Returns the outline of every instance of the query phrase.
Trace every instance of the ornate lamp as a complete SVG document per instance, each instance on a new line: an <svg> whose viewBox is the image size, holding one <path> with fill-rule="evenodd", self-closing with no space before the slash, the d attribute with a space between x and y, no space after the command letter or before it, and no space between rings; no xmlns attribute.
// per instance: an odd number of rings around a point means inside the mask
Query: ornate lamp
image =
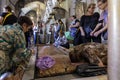
<svg viewBox="0 0 120 80"><path fill-rule="evenodd" d="M48 15L52 15L50 16L55 15L55 13L56 13L54 9L53 9L51 13Z"/></svg>

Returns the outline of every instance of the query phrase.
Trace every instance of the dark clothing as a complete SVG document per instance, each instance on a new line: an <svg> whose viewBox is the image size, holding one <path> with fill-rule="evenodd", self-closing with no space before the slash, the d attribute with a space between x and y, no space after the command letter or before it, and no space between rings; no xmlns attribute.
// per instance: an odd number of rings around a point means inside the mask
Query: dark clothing
<svg viewBox="0 0 120 80"><path fill-rule="evenodd" d="M27 48L29 46L27 45L31 45L30 37L31 38L33 34L33 31L31 27L27 32L25 32L26 45ZM30 44L28 44L29 42Z"/></svg>
<svg viewBox="0 0 120 80"><path fill-rule="evenodd" d="M75 27L70 28L70 35L75 38L76 34L78 30L79 26ZM72 25L76 25L77 22L81 22L77 19L75 20L70 24Z"/></svg>
<svg viewBox="0 0 120 80"><path fill-rule="evenodd" d="M31 57L31 53L32 53L30 49L29 51L26 47L26 43L24 33L21 26L20 25L16 23L15 25L10 25L0 26L0 77L1 75L1 74L7 72L9 70L11 70L16 73L15 71L16 67L17 65L17 67L22 66L24 68L28 65L30 57Z"/></svg>
<svg viewBox="0 0 120 80"><path fill-rule="evenodd" d="M99 12L98 14L96 13L92 14L94 15L83 15L81 18L80 22L80 26L84 27L83 28L83 29L89 26L92 30L95 28L98 23L99 19Z"/></svg>
<svg viewBox="0 0 120 80"><path fill-rule="evenodd" d="M81 18L80 25L83 29L85 33L85 37L87 41L87 42L91 42L91 39L93 42L97 42L101 43L101 33L98 37L90 36L90 34L94 29L98 23L99 18L99 16L100 18L99 13L95 13L92 15L83 15Z"/></svg>
<svg viewBox="0 0 120 80"><path fill-rule="evenodd" d="M71 36L74 37L73 44L75 46L80 45L78 44L84 43L83 36L81 36L81 33L79 29L80 26L76 26L78 27L72 27L70 30ZM75 20L70 24L75 25L76 25L77 22L81 23L80 22L77 18L76 20Z"/></svg>
<svg viewBox="0 0 120 80"><path fill-rule="evenodd" d="M69 42L65 43L67 44L59 45L61 46L68 49L70 48Z"/></svg>
<svg viewBox="0 0 120 80"><path fill-rule="evenodd" d="M80 22L77 18L74 23L71 23L74 25L78 22ZM79 26L78 25L78 27L79 27Z"/></svg>
<svg viewBox="0 0 120 80"><path fill-rule="evenodd" d="M3 25L12 25L17 22L17 17L13 14L12 14L5 18L7 19L4 20L5 16L6 16L10 13L2 13L0 16L2 16L4 21L3 23Z"/></svg>
<svg viewBox="0 0 120 80"><path fill-rule="evenodd" d="M81 36L81 32L79 31L76 35L73 41L73 45L75 46L79 45L83 43L86 43L86 40L84 36Z"/></svg>
<svg viewBox="0 0 120 80"><path fill-rule="evenodd" d="M58 24L57 31L55 32L59 33L61 31L65 32L64 31L64 24Z"/></svg>
<svg viewBox="0 0 120 80"><path fill-rule="evenodd" d="M76 37L75 37L73 41L73 45L76 46L82 43L81 38L81 34L79 32Z"/></svg>
<svg viewBox="0 0 120 80"><path fill-rule="evenodd" d="M28 37L29 33L27 32L25 32L25 37L26 43L26 47L28 47Z"/></svg>

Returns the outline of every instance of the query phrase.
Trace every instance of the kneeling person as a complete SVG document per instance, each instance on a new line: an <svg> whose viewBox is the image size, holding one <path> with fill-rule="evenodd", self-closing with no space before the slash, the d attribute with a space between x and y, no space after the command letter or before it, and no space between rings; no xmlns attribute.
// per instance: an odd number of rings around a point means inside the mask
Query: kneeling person
<svg viewBox="0 0 120 80"><path fill-rule="evenodd" d="M24 67L26 67L28 62L29 62L30 57L33 50L28 50L26 47L26 42L24 33L26 32L29 27L33 25L32 21L30 20L31 19L25 16L21 16L18 20L18 22L14 25L12 25L0 26L0 77L3 73L8 72L14 72L15 69L12 68L16 68L20 65ZM24 63L24 65L21 65L21 63Z"/></svg>
<svg viewBox="0 0 120 80"><path fill-rule="evenodd" d="M65 38L64 32L59 32L59 35L57 39L53 45L57 47L60 46L64 47L65 48L69 48L69 44L66 37Z"/></svg>

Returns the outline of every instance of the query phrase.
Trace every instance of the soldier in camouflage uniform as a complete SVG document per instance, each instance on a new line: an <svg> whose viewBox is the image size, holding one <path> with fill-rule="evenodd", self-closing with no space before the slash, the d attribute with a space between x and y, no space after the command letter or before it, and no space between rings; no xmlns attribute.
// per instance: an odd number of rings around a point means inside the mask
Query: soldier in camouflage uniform
<svg viewBox="0 0 120 80"><path fill-rule="evenodd" d="M17 23L14 25L12 25L0 26L0 75L5 72L10 71L12 71L10 70L14 67L18 67L20 64L21 63L26 63L28 62L32 52L32 50L28 50L26 47L26 42L24 34L27 30L29 27L33 25L31 20L27 17L26 16L22 16L18 19L18 23Z"/></svg>

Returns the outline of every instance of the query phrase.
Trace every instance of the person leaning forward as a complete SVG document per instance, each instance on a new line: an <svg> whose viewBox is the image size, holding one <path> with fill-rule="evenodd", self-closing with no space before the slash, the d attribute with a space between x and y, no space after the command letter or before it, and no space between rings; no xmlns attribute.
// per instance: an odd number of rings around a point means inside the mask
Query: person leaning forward
<svg viewBox="0 0 120 80"><path fill-rule="evenodd" d="M100 34L101 34L103 39L103 43L107 44L108 36L108 0L99 0L97 1L98 5L98 8L102 10L101 15L99 21L100 22L96 25L95 29L91 32L91 36L92 35L96 37ZM102 25L102 29L101 27ZM99 28L100 28L100 29L99 30Z"/></svg>
<svg viewBox="0 0 120 80"><path fill-rule="evenodd" d="M18 20L17 24L16 22L15 25L6 25L4 26L0 25L0 76L5 72L13 71L12 68L17 68L20 64L21 63L25 63L25 66L22 67L26 67L28 62L29 62L29 59L33 51L34 50L27 49L26 47L26 43L24 34L27 30L29 27L33 25L32 21L30 20L31 19L25 16L21 16Z"/></svg>

